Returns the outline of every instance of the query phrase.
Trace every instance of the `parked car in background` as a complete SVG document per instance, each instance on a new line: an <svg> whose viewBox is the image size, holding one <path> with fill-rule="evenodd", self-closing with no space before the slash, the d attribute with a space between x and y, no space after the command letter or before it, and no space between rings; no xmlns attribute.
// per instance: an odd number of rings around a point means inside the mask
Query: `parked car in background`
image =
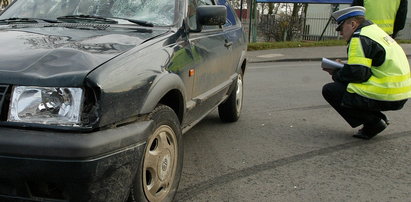
<svg viewBox="0 0 411 202"><path fill-rule="evenodd" d="M60 201L172 201L177 190L182 169L183 153L182 135L217 107L221 119L226 122L236 121L240 117L243 95L243 78L246 67L246 38L237 16L225 0L124 0L14 0L0 16L0 200Z"/></svg>

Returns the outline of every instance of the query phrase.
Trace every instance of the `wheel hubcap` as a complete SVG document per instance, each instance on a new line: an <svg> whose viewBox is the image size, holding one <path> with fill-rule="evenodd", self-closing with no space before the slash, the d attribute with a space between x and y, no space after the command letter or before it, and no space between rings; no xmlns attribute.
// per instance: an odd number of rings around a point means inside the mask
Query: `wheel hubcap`
<svg viewBox="0 0 411 202"><path fill-rule="evenodd" d="M242 106L243 90L243 86L242 77L240 73L237 79L237 83L236 96L236 109L238 114L240 113Z"/></svg>
<svg viewBox="0 0 411 202"><path fill-rule="evenodd" d="M170 168L171 156L172 155L168 154L164 156L161 161L160 160L158 167L159 165L158 171L160 180L163 181L167 178L168 173L169 175Z"/></svg>
<svg viewBox="0 0 411 202"><path fill-rule="evenodd" d="M170 191L175 175L176 168L177 164L176 162L177 156L177 145L176 136L174 132L168 125L163 125L158 128L148 140L146 150L144 155L143 172L143 185L146 196L149 201L160 201L164 199Z"/></svg>

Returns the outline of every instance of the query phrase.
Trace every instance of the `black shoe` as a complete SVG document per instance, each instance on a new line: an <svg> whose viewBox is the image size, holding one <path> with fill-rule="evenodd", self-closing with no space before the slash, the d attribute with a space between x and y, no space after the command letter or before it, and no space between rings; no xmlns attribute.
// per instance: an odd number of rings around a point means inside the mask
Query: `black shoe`
<svg viewBox="0 0 411 202"><path fill-rule="evenodd" d="M384 114L381 112L379 112L379 115L382 120L385 121L386 125L389 125L390 124L389 121L388 117Z"/></svg>
<svg viewBox="0 0 411 202"><path fill-rule="evenodd" d="M370 139L377 135L379 133L383 131L387 126L386 122L383 120L381 120L374 124L364 124L363 128L359 130L357 134L353 135L353 137L363 139L369 140Z"/></svg>

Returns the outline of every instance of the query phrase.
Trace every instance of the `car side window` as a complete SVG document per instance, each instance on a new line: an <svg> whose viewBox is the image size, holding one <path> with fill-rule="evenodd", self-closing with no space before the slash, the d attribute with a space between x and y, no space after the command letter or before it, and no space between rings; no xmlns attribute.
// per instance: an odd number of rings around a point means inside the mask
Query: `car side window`
<svg viewBox="0 0 411 202"><path fill-rule="evenodd" d="M237 18L235 14L234 14L235 12L228 2L225 0L218 0L218 5L222 5L226 6L227 12L227 14L226 23L222 26L227 27L233 26L237 24Z"/></svg>
<svg viewBox="0 0 411 202"><path fill-rule="evenodd" d="M196 19L197 15L196 13L196 9L198 6L207 5L214 5L216 4L212 1L214 0L189 0L188 9L188 22L190 29L194 29L193 30L197 29L197 23ZM203 30L217 29L221 28L217 25L213 26L203 26Z"/></svg>
<svg viewBox="0 0 411 202"><path fill-rule="evenodd" d="M198 0L198 4L201 5L213 5L214 3L213 4L212 0Z"/></svg>
<svg viewBox="0 0 411 202"><path fill-rule="evenodd" d="M196 13L197 4L196 0L189 0L188 8L188 12L187 16L188 18L188 22L190 29L194 30L197 29L197 25L196 18L197 14Z"/></svg>

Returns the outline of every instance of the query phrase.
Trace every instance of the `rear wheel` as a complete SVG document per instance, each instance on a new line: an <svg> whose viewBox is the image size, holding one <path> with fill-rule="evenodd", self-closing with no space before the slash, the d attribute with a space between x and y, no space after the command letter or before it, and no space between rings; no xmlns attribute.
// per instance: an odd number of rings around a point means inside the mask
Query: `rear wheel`
<svg viewBox="0 0 411 202"><path fill-rule="evenodd" d="M239 74L237 78L237 80L235 84L235 88L231 93L225 102L224 102L218 106L218 110L220 119L225 122L234 122L238 120L239 119L242 108L243 98L243 75Z"/></svg>
<svg viewBox="0 0 411 202"><path fill-rule="evenodd" d="M170 107L163 105L159 105L149 116L149 118L154 121L153 133L149 136L140 166L138 170L132 186L129 201L172 201L176 193L181 175L183 156L183 152L182 135L178 118L174 112Z"/></svg>

